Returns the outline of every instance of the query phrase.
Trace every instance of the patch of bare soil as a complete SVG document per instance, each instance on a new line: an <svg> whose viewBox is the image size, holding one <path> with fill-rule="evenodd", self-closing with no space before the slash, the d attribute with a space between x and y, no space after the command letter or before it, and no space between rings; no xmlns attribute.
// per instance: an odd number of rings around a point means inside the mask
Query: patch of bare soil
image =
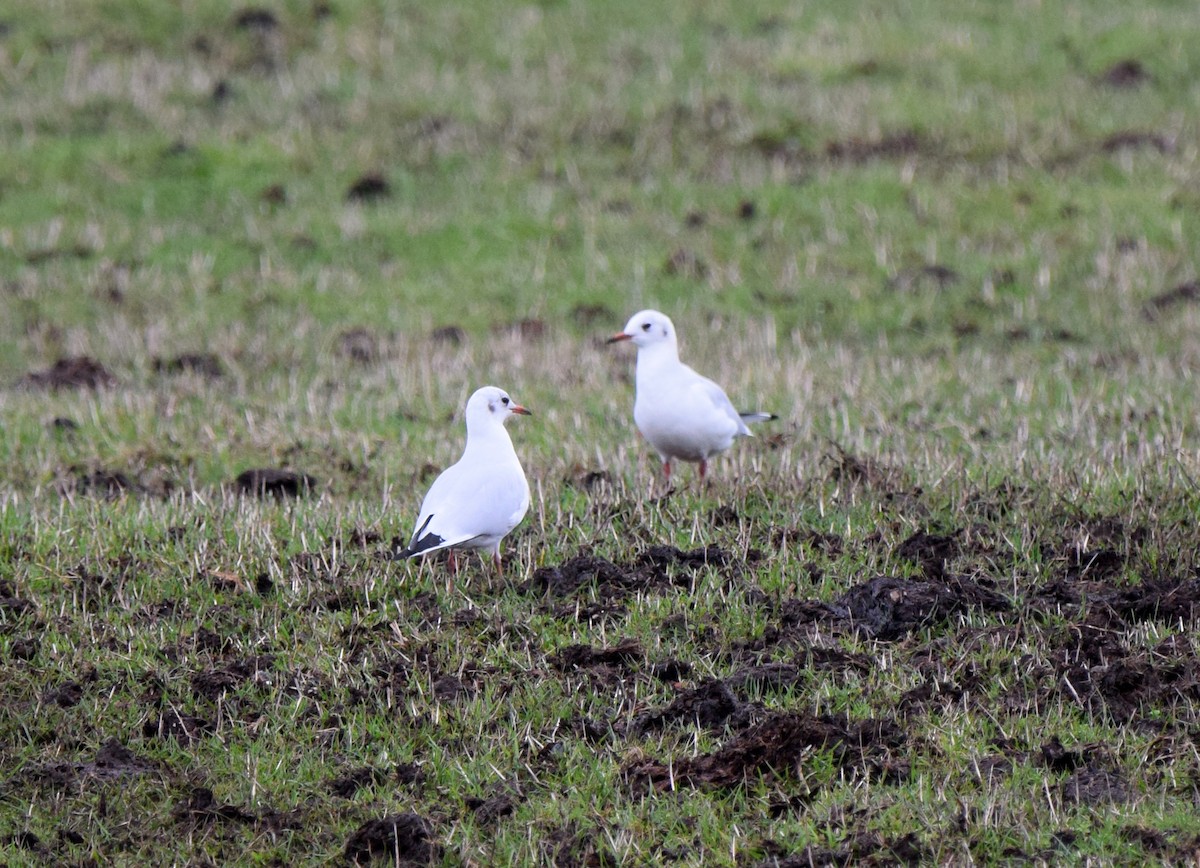
<svg viewBox="0 0 1200 868"><path fill-rule="evenodd" d="M1112 87L1122 89L1136 88L1153 80L1141 61L1135 58L1129 58L1116 62L1102 73L1099 77L1099 82Z"/></svg>
<svg viewBox="0 0 1200 868"><path fill-rule="evenodd" d="M367 766L352 769L330 780L328 784L329 791L336 796L347 799L353 798L360 789L376 786L398 783L412 785L421 784L424 780L424 773L416 764L402 763L389 768Z"/></svg>
<svg viewBox="0 0 1200 868"><path fill-rule="evenodd" d="M1152 321L1159 319L1162 315L1171 309L1185 303L1191 303L1200 300L1200 281L1192 280L1178 285L1153 297L1143 305L1142 314L1145 319Z"/></svg>
<svg viewBox="0 0 1200 868"><path fill-rule="evenodd" d="M379 360L381 356L380 341L370 330L360 327L344 330L339 334L337 339L336 350L338 354L360 364L370 364Z"/></svg>
<svg viewBox="0 0 1200 868"><path fill-rule="evenodd" d="M772 841L764 844L769 856L754 864L754 868L827 868L862 865L871 866L904 864L909 865L919 865L928 860L929 854L916 832L911 832L897 839L888 841L876 832L864 831L855 835L847 842L836 848L827 848L812 844L797 852L789 854L784 846Z"/></svg>
<svg viewBox="0 0 1200 868"><path fill-rule="evenodd" d="M911 130L906 130L873 139L853 137L844 140L828 142L825 147L826 156L834 160L861 164L875 159L894 159L912 155L928 149L919 134Z"/></svg>
<svg viewBox="0 0 1200 868"><path fill-rule="evenodd" d="M681 247L673 251L664 263L663 270L665 274L695 280L701 279L707 276L709 268L706 262L693 250Z"/></svg>
<svg viewBox="0 0 1200 868"><path fill-rule="evenodd" d="M225 375L224 365L219 357L211 353L185 353L168 357L155 357L152 362L153 369L157 373L169 375L187 373L193 373L211 379L216 379Z"/></svg>
<svg viewBox="0 0 1200 868"><path fill-rule="evenodd" d="M112 499L127 493L136 493L142 490L142 486L123 472L99 468L88 470L78 470L73 482L73 488L77 493Z"/></svg>
<svg viewBox="0 0 1200 868"><path fill-rule="evenodd" d="M263 833L271 835L284 831L301 829L308 820L301 811L278 811L268 806L256 811L236 805L218 801L210 788L202 786L194 786L174 805L172 816L175 822L189 829L213 826L238 825L252 825Z"/></svg>
<svg viewBox="0 0 1200 868"><path fill-rule="evenodd" d="M920 629L942 624L956 615L970 611L1003 612L1012 608L1008 599L991 589L963 577L947 577L942 581L918 581L884 576L880 576L850 589L829 607L832 611L872 637L883 640L893 640Z"/></svg>
<svg viewBox="0 0 1200 868"><path fill-rule="evenodd" d="M728 788L765 778L796 778L803 763L818 751L828 751L836 767L848 775L865 774L874 779L897 781L908 777L908 763L904 758L909 747L902 729L891 719L855 721L795 713L773 712L760 722L735 735L712 754L676 757L665 763L650 759L635 762L624 770L628 780L636 786L650 785L657 789L669 789L682 786Z"/></svg>
<svg viewBox="0 0 1200 868"><path fill-rule="evenodd" d="M1144 148L1148 148L1162 154L1173 153L1175 149L1175 141L1161 134L1143 131L1131 130L1123 130L1109 135L1101 142L1101 150L1106 153L1111 153L1122 150L1136 150Z"/></svg>
<svg viewBox="0 0 1200 868"><path fill-rule="evenodd" d="M20 774L26 780L59 789L75 788L85 781L115 781L125 778L155 774L163 774L165 770L156 762L136 754L114 738L110 738L99 748L92 761L60 762L31 766Z"/></svg>
<svg viewBox="0 0 1200 868"><path fill-rule="evenodd" d="M568 671L601 667L626 671L630 671L640 666L645 661L645 653L641 643L629 638L609 647L598 648L588 645L571 645L564 648L549 658L549 662L559 671Z"/></svg>
<svg viewBox="0 0 1200 868"><path fill-rule="evenodd" d="M310 475L286 469L274 468L248 469L239 474L234 481L234 486L239 492L260 497L297 497L309 493L316 485L316 479Z"/></svg>
<svg viewBox="0 0 1200 868"><path fill-rule="evenodd" d="M691 571L706 566L726 566L734 561L727 551L713 546L686 552L670 546L653 546L635 558L631 563L617 564L588 553L582 553L559 565L535 569L531 578L519 587L523 593L566 599L594 589L598 596L611 604L642 591L665 588L675 585L687 586L691 580Z"/></svg>
<svg viewBox="0 0 1200 868"><path fill-rule="evenodd" d="M402 813L368 821L352 834L345 845L344 856L351 863L357 865L367 864L376 859L385 859L395 865L426 865L442 859L443 848L434 838L433 827L429 820L412 813Z"/></svg>
<svg viewBox="0 0 1200 868"><path fill-rule="evenodd" d="M117 381L115 377L103 364L88 356L75 356L60 359L47 369L29 372L23 379L22 383L29 386L56 390L70 388L96 389L115 385Z"/></svg>
<svg viewBox="0 0 1200 868"><path fill-rule="evenodd" d="M628 728L630 734L641 735L654 732L676 724L691 725L710 730L720 730L726 728L741 729L747 727L755 710L751 704L740 700L726 682L718 680L710 680L682 693L666 707L642 713L634 717Z"/></svg>
<svg viewBox="0 0 1200 868"><path fill-rule="evenodd" d="M369 202L389 197L392 192L390 183L381 173L371 172L361 176L353 182L347 190L346 197L347 201Z"/></svg>

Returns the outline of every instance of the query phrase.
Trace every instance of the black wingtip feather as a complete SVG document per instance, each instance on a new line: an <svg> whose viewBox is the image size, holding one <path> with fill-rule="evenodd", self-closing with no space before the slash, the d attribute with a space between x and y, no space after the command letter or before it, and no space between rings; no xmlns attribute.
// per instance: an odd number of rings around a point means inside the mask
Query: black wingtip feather
<svg viewBox="0 0 1200 868"><path fill-rule="evenodd" d="M397 560L411 558L431 549L435 549L444 543L444 538L432 533L420 536L428 527L434 516L430 515L422 525L414 532L413 537L408 546L396 552L394 556Z"/></svg>

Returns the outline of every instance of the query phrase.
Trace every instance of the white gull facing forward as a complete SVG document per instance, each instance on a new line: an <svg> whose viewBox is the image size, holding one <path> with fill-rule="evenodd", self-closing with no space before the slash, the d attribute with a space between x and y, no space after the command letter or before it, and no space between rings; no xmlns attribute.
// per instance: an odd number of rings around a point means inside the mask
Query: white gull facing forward
<svg viewBox="0 0 1200 868"><path fill-rule="evenodd" d="M637 347L634 419L640 432L661 457L665 477L669 483L672 459L699 463L700 479L705 479L708 458L729 448L738 436L753 436L746 424L776 418L773 414L762 412L738 412L720 386L680 361L675 327L667 316L655 310L645 310L634 315L622 331L612 336L608 342L630 341Z"/></svg>
<svg viewBox="0 0 1200 868"><path fill-rule="evenodd" d="M480 549L493 555L497 568L501 569L500 542L524 518L530 503L530 491L524 472L503 423L513 414L531 415L530 411L515 402L501 389L489 386L474 391L466 405L465 416L467 436L465 449L460 460L437 476L423 500L412 537L407 547L396 553L395 558L409 558L450 548L451 568L455 567L453 549Z"/></svg>

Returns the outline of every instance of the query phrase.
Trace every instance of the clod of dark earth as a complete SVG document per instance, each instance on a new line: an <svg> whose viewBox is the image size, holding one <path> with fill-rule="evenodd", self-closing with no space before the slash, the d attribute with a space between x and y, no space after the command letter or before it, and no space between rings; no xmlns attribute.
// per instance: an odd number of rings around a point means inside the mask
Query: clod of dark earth
<svg viewBox="0 0 1200 868"><path fill-rule="evenodd" d="M464 801L465 806L474 813L477 822L483 825L491 825L506 817L512 815L516 809L516 803L511 795L501 794L489 798L467 797Z"/></svg>
<svg viewBox="0 0 1200 868"><path fill-rule="evenodd" d="M684 248L677 248L668 258L664 264L663 269L665 274L694 280L704 278L708 273L709 269L707 265L694 251Z"/></svg>
<svg viewBox="0 0 1200 868"><path fill-rule="evenodd" d="M343 331L337 338L337 351L339 355L344 356L360 364L369 364L379 360L381 353L378 339L366 328L358 327Z"/></svg>
<svg viewBox="0 0 1200 868"><path fill-rule="evenodd" d="M829 159L861 164L876 159L893 159L917 153L922 149L922 140L915 131L906 130L876 139L864 139L855 137L839 141L829 141L825 147L825 154Z"/></svg>
<svg viewBox="0 0 1200 868"><path fill-rule="evenodd" d="M1162 154L1175 153L1175 141L1160 134L1133 130L1125 130L1111 134L1105 138L1101 144L1101 150L1106 153L1112 153L1120 150L1129 149L1133 150L1147 147Z"/></svg>
<svg viewBox="0 0 1200 868"><path fill-rule="evenodd" d="M80 471L76 477L73 486L75 491L82 494L96 495L107 498L116 498L127 492L137 492L143 490L140 485L123 472L103 469L88 470Z"/></svg>
<svg viewBox="0 0 1200 868"><path fill-rule="evenodd" d="M448 325L434 329L430 334L430 339L436 343L444 343L456 346L461 345L466 339L466 333L464 329L455 325Z"/></svg>
<svg viewBox="0 0 1200 868"><path fill-rule="evenodd" d="M1128 785L1123 776L1117 772L1093 766L1088 766L1077 771L1062 782L1060 792L1064 802L1091 805L1110 803L1123 803L1129 800L1131 794Z"/></svg>
<svg viewBox="0 0 1200 868"><path fill-rule="evenodd" d="M225 372L223 364L219 357L211 353L184 353L171 357L155 357L152 363L154 371L161 374L178 374L188 372L215 379L223 376Z"/></svg>
<svg viewBox="0 0 1200 868"><path fill-rule="evenodd" d="M873 638L881 640L894 640L920 629L943 623L954 615L976 609L988 612L1004 612L1013 608L1008 599L983 585L961 577L948 577L944 581L916 581L892 577L881 576L851 588L828 607L837 615L846 619Z"/></svg>
<svg viewBox="0 0 1200 868"><path fill-rule="evenodd" d="M511 323L495 325L492 329L493 333L510 335L524 341L537 341L545 337L547 330L546 321L536 318L524 318Z"/></svg>
<svg viewBox="0 0 1200 868"><path fill-rule="evenodd" d="M267 8L248 7L236 13L233 19L234 28L240 29L265 31L275 29L278 25L278 21L274 13Z"/></svg>
<svg viewBox="0 0 1200 868"><path fill-rule="evenodd" d="M835 866L865 865L870 866L899 864L918 865L927 860L929 855L916 832L911 832L894 841L887 841L876 832L860 832L840 848L831 849L811 844L799 852L788 855L786 849L776 842L765 842L769 856L756 864L752 868L823 868Z"/></svg>
<svg viewBox="0 0 1200 868"><path fill-rule="evenodd" d="M175 808L174 813L176 820L186 820L196 825L203 825L221 822L229 822L243 824L253 823L257 818L255 814L237 806L218 802L211 789L204 787L195 787Z"/></svg>
<svg viewBox="0 0 1200 868"><path fill-rule="evenodd" d="M359 177L347 190L346 197L348 201L370 201L387 197L391 195L391 186L384 176L378 173L368 173Z"/></svg>
<svg viewBox="0 0 1200 868"><path fill-rule="evenodd" d="M902 729L891 719L851 721L795 713L773 712L759 723L738 733L713 753L676 757L665 763L649 759L636 762L624 769L625 778L636 788L648 785L660 791L681 786L726 788L741 786L764 777L795 778L802 764L816 751L829 751L835 766L848 775L863 773L875 779L897 782L909 776L908 762L901 759L910 749Z"/></svg>
<svg viewBox="0 0 1200 868"><path fill-rule="evenodd" d="M92 762L61 762L31 767L21 774L25 779L47 784L59 790L78 786L81 780L113 781L128 777L162 773L163 769L155 762L135 754L115 739L109 739L98 750Z"/></svg>
<svg viewBox="0 0 1200 868"><path fill-rule="evenodd" d="M711 680L681 694L665 708L641 713L633 718L628 728L630 734L641 736L678 724L694 725L707 730L721 730L727 726L738 731L748 726L756 711L756 707L737 698L726 682L718 680Z"/></svg>
<svg viewBox="0 0 1200 868"><path fill-rule="evenodd" d="M888 286L895 291L908 292L932 289L941 290L958 283L960 279L958 272L946 266L934 263L925 265L919 268L902 270L888 281Z"/></svg>
<svg viewBox="0 0 1200 868"><path fill-rule="evenodd" d="M559 671L568 671L601 666L628 669L634 668L643 663L645 659L645 652L640 642L627 638L610 647L602 648L579 644L566 646L549 658L549 662Z"/></svg>
<svg viewBox="0 0 1200 868"><path fill-rule="evenodd" d="M1200 281L1192 280L1180 284L1171 289L1153 297L1143 305L1142 312L1143 318L1149 321L1157 320L1163 313L1181 304L1200 300Z"/></svg>
<svg viewBox="0 0 1200 868"><path fill-rule="evenodd" d="M101 363L88 356L75 356L58 359L49 369L30 372L23 378L22 383L33 387L53 389L76 388L96 389L115 385L117 380Z"/></svg>
<svg viewBox="0 0 1200 868"><path fill-rule="evenodd" d="M271 468L243 470L234 481L235 488L241 493L263 497L267 496L282 497L297 497L308 493L317 486L316 479L309 475L285 469Z"/></svg>
<svg viewBox="0 0 1200 868"><path fill-rule="evenodd" d="M344 850L345 859L358 866L376 859L389 859L400 865L428 864L442 858L443 847L433 840L433 828L430 822L417 814L405 813L368 821L350 836Z"/></svg>
<svg viewBox="0 0 1200 868"><path fill-rule="evenodd" d="M1100 77L1101 83L1118 88L1134 88L1150 81L1151 77L1140 60L1136 59L1124 59L1112 65Z"/></svg>
<svg viewBox="0 0 1200 868"><path fill-rule="evenodd" d="M282 184L277 183L267 185L259 191L258 197L261 202L273 206L281 206L287 204L288 200L287 188Z"/></svg>
<svg viewBox="0 0 1200 868"><path fill-rule="evenodd" d="M677 564L691 570L707 566L735 565L730 553L716 545L685 552L671 546L653 546L636 557L632 564L618 565L594 555L581 553L556 566L542 567L534 570L532 577L517 588L524 593L562 598L573 596L583 589L595 587L600 596L612 604L637 591L689 584L689 576L675 577L669 568Z"/></svg>
<svg viewBox="0 0 1200 868"><path fill-rule="evenodd" d="M944 577L947 562L958 556L960 548L957 539L958 534L942 535L929 534L925 531L918 531L903 541L895 550L895 556L917 563L921 567L927 578L939 580Z"/></svg>

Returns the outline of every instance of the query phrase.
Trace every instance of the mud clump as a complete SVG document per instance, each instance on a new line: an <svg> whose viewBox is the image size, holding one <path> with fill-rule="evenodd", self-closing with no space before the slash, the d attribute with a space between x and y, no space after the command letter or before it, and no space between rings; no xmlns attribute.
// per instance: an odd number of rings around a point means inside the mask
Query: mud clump
<svg viewBox="0 0 1200 868"><path fill-rule="evenodd" d="M173 708L147 719L142 728L143 737L148 739L155 738L174 741L183 746L191 746L215 731L215 725L211 722Z"/></svg>
<svg viewBox="0 0 1200 868"><path fill-rule="evenodd" d="M98 750L93 761L69 763L53 763L28 769L22 776L34 782L43 783L61 789L76 787L81 780L115 781L130 777L160 773L164 770L156 763L131 751L114 738L110 738Z"/></svg>
<svg viewBox="0 0 1200 868"><path fill-rule="evenodd" d="M442 848L433 838L433 828L429 821L415 813L404 813L368 821L350 836L344 850L344 857L354 865L364 865L375 859L389 859L400 865L424 865L442 859Z"/></svg>
<svg viewBox="0 0 1200 868"><path fill-rule="evenodd" d="M123 472L104 469L96 469L89 471L83 471L75 478L73 486L77 493L111 499L115 499L126 493L135 493L142 490L140 485Z"/></svg>
<svg viewBox="0 0 1200 868"><path fill-rule="evenodd" d="M588 645L569 645L550 657L549 661L555 669L566 672L597 667L614 667L628 671L645 661L645 652L640 642L633 639L627 639L607 648L598 648Z"/></svg>
<svg viewBox="0 0 1200 868"><path fill-rule="evenodd" d="M236 29L247 30L258 30L263 31L272 30L278 27L278 20L273 12L266 8L248 7L237 12L233 18L233 25Z"/></svg>
<svg viewBox="0 0 1200 868"><path fill-rule="evenodd" d="M316 480L311 476L291 470L272 468L244 470L234 481L234 487L241 493L261 497L271 496L279 498L284 497L297 497L309 493L316 485Z"/></svg>
<svg viewBox="0 0 1200 868"><path fill-rule="evenodd" d="M1180 284L1155 296L1145 303L1142 308L1142 315L1145 320L1152 321L1158 320L1165 312L1181 304L1200 301L1200 281L1192 280Z"/></svg>
<svg viewBox="0 0 1200 868"><path fill-rule="evenodd" d="M919 564L928 578L939 579L944 576L946 563L959 555L959 547L956 534L946 535L930 534L924 531L918 531L902 542L895 550L895 556Z"/></svg>
<svg viewBox="0 0 1200 868"><path fill-rule="evenodd" d="M210 353L184 353L170 357L155 357L152 362L153 369L156 373L169 375L188 373L193 373L206 378L215 379L223 377L225 373L224 365L219 357Z"/></svg>
<svg viewBox="0 0 1200 868"><path fill-rule="evenodd" d="M845 140L828 142L825 147L825 155L832 160L860 164L875 160L897 159L918 153L922 148L922 141L916 132L908 130L874 139L866 139L854 137Z"/></svg>
<svg viewBox="0 0 1200 868"><path fill-rule="evenodd" d="M706 566L721 566L733 563L733 555L718 546L710 546L686 552L672 546L661 545L651 547L635 558L632 563L616 564L586 552L577 555L558 565L538 568L528 581L518 587L523 593L562 598L575 596L584 589L594 588L598 596L611 605L636 592L689 584L690 578L674 576L671 567L677 565L691 570Z"/></svg>
<svg viewBox="0 0 1200 868"><path fill-rule="evenodd" d="M356 363L366 365L377 361L381 356L380 343L378 339L372 332L365 328L358 327L345 330L338 335L336 351L339 355L345 357Z"/></svg>
<svg viewBox="0 0 1200 868"><path fill-rule="evenodd" d="M640 565L651 565L661 567L673 564L678 564L686 567L695 568L711 565L722 566L732 561L730 553L718 546L712 545L689 551L684 551L670 545L657 545L651 547L638 557L636 563Z"/></svg>
<svg viewBox="0 0 1200 868"><path fill-rule="evenodd" d="M692 250L685 248L678 248L670 254L663 266L663 273L669 276L675 276L695 280L706 277L709 271L708 265Z"/></svg>
<svg viewBox="0 0 1200 868"><path fill-rule="evenodd" d="M367 173L355 180L347 190L346 199L353 202L368 202L383 199L391 195L391 186L384 176L378 173Z"/></svg>
<svg viewBox="0 0 1200 868"><path fill-rule="evenodd" d="M1141 61L1137 59L1124 59L1112 65L1100 76L1099 81L1108 86L1121 89L1129 89L1138 87L1151 81L1151 76Z"/></svg>
<svg viewBox="0 0 1200 868"><path fill-rule="evenodd" d="M787 854L784 847L775 842L765 842L768 857L755 864L753 868L813 868L817 866L882 865L902 864L907 865L918 865L929 861L929 855L916 832L911 832L894 841L888 841L875 832L861 832L836 850L812 844L797 853Z"/></svg>
<svg viewBox="0 0 1200 868"><path fill-rule="evenodd" d="M931 581L918 581L882 576L851 588L829 607L873 638L884 640L895 640L922 628L942 624L953 616L974 609L992 612L1008 611L1012 606L1007 599L994 591L966 579L954 578L945 582Z"/></svg>
<svg viewBox="0 0 1200 868"><path fill-rule="evenodd" d="M737 735L716 751L706 755L678 757L667 763L645 760L625 769L627 780L636 785L649 784L660 790L678 786L730 788L766 777L795 777L804 761L815 751L830 751L835 766L849 773L856 769L895 780L908 776L906 764L891 757L905 749L905 740L899 727L892 720L870 720L854 723L794 713L777 712Z"/></svg>
<svg viewBox="0 0 1200 868"><path fill-rule="evenodd" d="M718 730L728 726L735 729L744 729L748 724L755 707L738 699L725 681L713 680L704 683L681 694L666 707L637 715L630 723L629 730L632 734L639 735L655 732L674 725L695 725L706 730Z"/></svg>
<svg viewBox="0 0 1200 868"><path fill-rule="evenodd" d="M175 807L174 814L176 821L185 821L198 826L222 823L250 824L256 821L256 815L238 806L218 802L211 789L204 787L196 787Z"/></svg>
<svg viewBox="0 0 1200 868"><path fill-rule="evenodd" d="M1116 772L1093 766L1088 766L1076 772L1063 781L1060 787L1060 793L1064 802L1084 805L1117 804L1127 802L1130 797L1129 787L1123 776Z"/></svg>
<svg viewBox="0 0 1200 868"><path fill-rule="evenodd" d="M23 378L22 383L32 387L57 390L70 388L83 389L96 389L114 386L118 380L103 364L88 356L75 356L59 359L50 367L44 370L30 372Z"/></svg>

